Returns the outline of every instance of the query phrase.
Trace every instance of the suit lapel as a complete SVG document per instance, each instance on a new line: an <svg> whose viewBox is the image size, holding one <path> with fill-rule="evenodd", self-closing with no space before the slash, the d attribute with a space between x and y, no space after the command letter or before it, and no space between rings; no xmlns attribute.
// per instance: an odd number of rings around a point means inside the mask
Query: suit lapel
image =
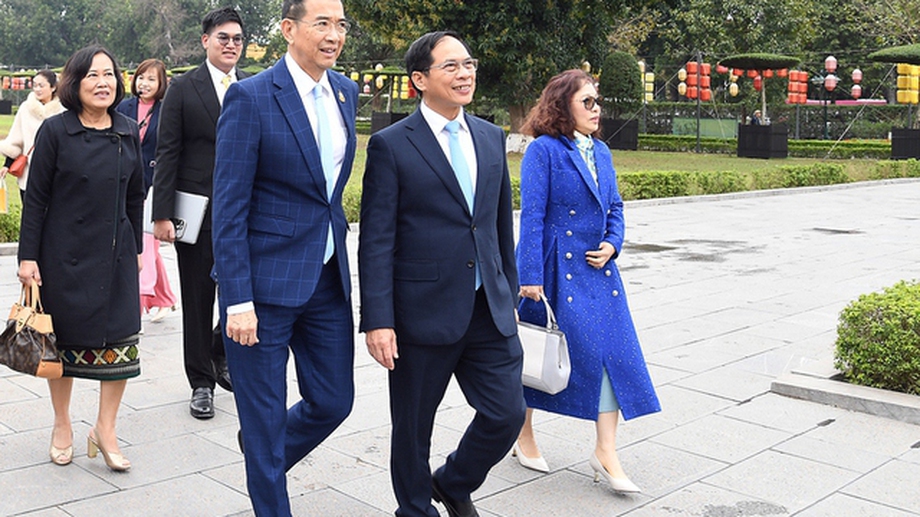
<svg viewBox="0 0 920 517"><path fill-rule="evenodd" d="M337 73L328 69L327 74L336 102L346 127L346 144L345 159L334 189L334 196L337 191L344 188L350 173L350 165L347 159L348 156L353 156L354 149L356 146L356 134L354 114L356 109L351 99L343 87L343 81L352 81Z"/></svg>
<svg viewBox="0 0 920 517"><path fill-rule="evenodd" d="M211 119L212 123L216 126L220 113L220 103L208 69L207 64L204 63L193 71L191 79L195 89L199 96L204 107Z"/></svg>
<svg viewBox="0 0 920 517"><path fill-rule="evenodd" d="M450 193L455 199L469 213L468 204L449 161L442 151L440 144L434 135L430 127L418 109L406 120L407 138L436 175L444 184Z"/></svg>
<svg viewBox="0 0 920 517"><path fill-rule="evenodd" d="M485 192L489 192L491 187L491 183L498 178L492 173L494 169L493 164L490 160L495 154L491 149L491 143L488 139L485 126L478 120L464 114L468 125L470 129L476 155L477 171L477 178L474 196L474 200L480 200L485 198ZM474 202L474 212L480 204Z"/></svg>
<svg viewBox="0 0 920 517"><path fill-rule="evenodd" d="M323 173L321 158L303 102L282 57L271 70L274 84L278 89L274 92L274 96L288 124L291 128L298 146L306 163L308 172L316 185L321 191L322 198L326 199L325 177Z"/></svg>

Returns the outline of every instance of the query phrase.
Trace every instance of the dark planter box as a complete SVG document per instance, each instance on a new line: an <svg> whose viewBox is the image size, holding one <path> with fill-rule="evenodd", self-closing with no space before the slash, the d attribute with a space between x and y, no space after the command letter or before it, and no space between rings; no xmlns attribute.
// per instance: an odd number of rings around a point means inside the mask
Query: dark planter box
<svg viewBox="0 0 920 517"><path fill-rule="evenodd" d="M788 130L785 124L759 125L738 125L738 144L737 157L766 158L786 158L788 154Z"/></svg>
<svg viewBox="0 0 920 517"><path fill-rule="evenodd" d="M0 100L0 114L6 114L4 115L12 114L12 100Z"/></svg>
<svg viewBox="0 0 920 517"><path fill-rule="evenodd" d="M408 116L407 113L372 112L371 129L371 133L374 133Z"/></svg>
<svg viewBox="0 0 920 517"><path fill-rule="evenodd" d="M913 158L920 159L920 129L892 128L891 133L891 159L896 160L901 160Z"/></svg>
<svg viewBox="0 0 920 517"><path fill-rule="evenodd" d="M602 118L601 123L602 135L601 137L610 149L625 150L637 150L638 146L638 137L639 129L638 120L634 119L629 120Z"/></svg>

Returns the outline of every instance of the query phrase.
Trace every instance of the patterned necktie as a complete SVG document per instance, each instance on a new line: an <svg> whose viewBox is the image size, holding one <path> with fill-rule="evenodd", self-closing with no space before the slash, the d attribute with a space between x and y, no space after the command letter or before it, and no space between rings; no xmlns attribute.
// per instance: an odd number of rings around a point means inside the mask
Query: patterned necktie
<svg viewBox="0 0 920 517"><path fill-rule="evenodd" d="M467 203L470 213L473 213L474 203L474 197L470 171L458 138L460 126L459 122L453 120L446 124L445 129L449 134L449 147L451 164ZM481 285L481 275L478 260L475 265L475 287L477 291Z"/></svg>
<svg viewBox="0 0 920 517"><path fill-rule="evenodd" d="M232 81L230 75L225 75L221 80L221 84L223 85L224 93L228 90L230 85Z"/></svg>
<svg viewBox="0 0 920 517"><path fill-rule="evenodd" d="M313 90L315 118L317 123L318 146L320 153L322 166L326 183L327 198L331 200L335 186L333 149L331 131L323 101L323 90L321 85L317 84ZM330 221L323 261L325 265L334 253L334 242L332 225Z"/></svg>
<svg viewBox="0 0 920 517"><path fill-rule="evenodd" d="M596 183L598 182L594 152L594 143L592 138L579 135L576 138L576 144L591 174Z"/></svg>

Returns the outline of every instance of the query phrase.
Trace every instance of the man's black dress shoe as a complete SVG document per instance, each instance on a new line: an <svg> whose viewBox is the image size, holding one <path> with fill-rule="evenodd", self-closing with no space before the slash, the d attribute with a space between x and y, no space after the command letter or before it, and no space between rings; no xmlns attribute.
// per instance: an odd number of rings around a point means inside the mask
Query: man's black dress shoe
<svg viewBox="0 0 920 517"><path fill-rule="evenodd" d="M449 517L480 517L471 500L461 501L454 500L448 496L441 490L436 477L432 476L432 485L433 499L437 502L443 503L448 512Z"/></svg>
<svg viewBox="0 0 920 517"><path fill-rule="evenodd" d="M194 389L189 405L190 413L194 417L200 419L209 419L215 415L213 400L213 389L206 387L200 387Z"/></svg>
<svg viewBox="0 0 920 517"><path fill-rule="evenodd" d="M229 392L233 391L230 375L227 364L227 361L225 357L221 357L214 360L213 365L215 373L215 377L216 383L224 389Z"/></svg>

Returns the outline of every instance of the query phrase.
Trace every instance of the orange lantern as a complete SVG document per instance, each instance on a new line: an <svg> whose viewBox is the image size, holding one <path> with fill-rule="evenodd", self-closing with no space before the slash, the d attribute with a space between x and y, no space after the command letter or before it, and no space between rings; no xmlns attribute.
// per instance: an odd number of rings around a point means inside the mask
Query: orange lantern
<svg viewBox="0 0 920 517"><path fill-rule="evenodd" d="M742 69L741 69L736 68L732 69L732 74L735 76L740 77L744 75L745 71Z"/></svg>
<svg viewBox="0 0 920 517"><path fill-rule="evenodd" d="M747 77L752 78L758 77L759 73L757 70L747 70Z"/></svg>
<svg viewBox="0 0 920 517"><path fill-rule="evenodd" d="M709 102L711 99L711 89L709 88L703 88L700 92L700 97L701 101L705 102Z"/></svg>
<svg viewBox="0 0 920 517"><path fill-rule="evenodd" d="M694 61L692 61L687 63L686 68L688 74L691 75L696 75L698 70L698 63Z"/></svg>
<svg viewBox="0 0 920 517"><path fill-rule="evenodd" d="M705 88L710 88L711 82L711 77L709 76L705 76L705 75L700 77L700 87Z"/></svg>
<svg viewBox="0 0 920 517"><path fill-rule="evenodd" d="M698 80L697 75L693 74L690 75L689 74L686 81L689 87L697 86L698 83L697 78Z"/></svg>
<svg viewBox="0 0 920 517"><path fill-rule="evenodd" d="M694 86L689 86L687 90L686 96L690 99L696 99L698 94L698 88Z"/></svg>
<svg viewBox="0 0 920 517"><path fill-rule="evenodd" d="M716 73L721 74L726 74L730 71L729 70L726 66L719 64L721 65L717 65L716 69Z"/></svg>
<svg viewBox="0 0 920 517"><path fill-rule="evenodd" d="M774 76L774 71L770 69L767 69L763 71L763 77L766 78L770 78Z"/></svg>
<svg viewBox="0 0 920 517"><path fill-rule="evenodd" d="M776 76L780 78L786 78L789 73L788 69L784 68L782 69L776 70Z"/></svg>
<svg viewBox="0 0 920 517"><path fill-rule="evenodd" d="M708 76L712 75L711 74L711 64L707 63L702 63L701 66L701 75Z"/></svg>

